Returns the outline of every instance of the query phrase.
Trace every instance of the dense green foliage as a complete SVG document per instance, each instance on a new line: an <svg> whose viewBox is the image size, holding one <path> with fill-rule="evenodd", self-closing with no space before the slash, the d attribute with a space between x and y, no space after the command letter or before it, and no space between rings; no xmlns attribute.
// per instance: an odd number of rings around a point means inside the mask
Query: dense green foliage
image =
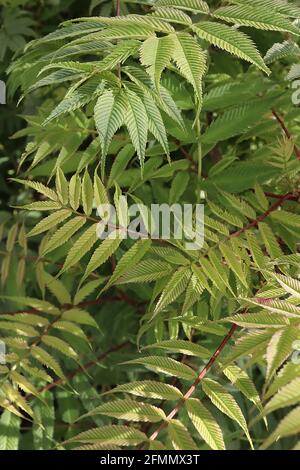
<svg viewBox="0 0 300 470"><path fill-rule="evenodd" d="M300 449L300 361L297 352L300 342L299 198L300 116L297 100L300 23L300 6L283 0L233 0L229 1L175 0L138 1L14 0L2 2L0 39L1 79L7 74L8 105L1 105L0 212L1 291L0 338L6 346L6 363L0 364L0 449L119 449L125 446L135 449ZM101 219L95 208L102 203L119 203L123 194L130 203L204 204L205 215L204 246L189 251L182 240L109 238L100 241L95 231ZM122 210L118 211L119 224L126 226Z"/></svg>

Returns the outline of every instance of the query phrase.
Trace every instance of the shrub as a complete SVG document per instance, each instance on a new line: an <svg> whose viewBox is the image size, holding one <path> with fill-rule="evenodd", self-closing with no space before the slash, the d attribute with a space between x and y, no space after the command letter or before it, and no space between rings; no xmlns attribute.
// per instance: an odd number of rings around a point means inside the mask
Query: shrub
<svg viewBox="0 0 300 470"><path fill-rule="evenodd" d="M5 363L0 365L1 449L118 449L125 446L136 449L299 449L300 409L298 353L300 336L299 232L300 224L299 197L299 110L292 102L295 87L288 84L300 74L293 62L298 53L300 8L280 0L257 1L205 2L201 0L160 0L130 4L117 2L116 16L110 16L112 2L93 2L89 15L66 21L66 13L61 9L62 26L47 33L43 29L9 65L9 91L14 100L20 97L24 125L14 133L14 170L8 170L7 195L9 208L2 212L2 311L0 321L1 339L6 348ZM143 222L153 204L204 204L204 242L193 249L175 237L137 238L141 231L136 226L136 239L119 234L101 239L103 215L95 208L113 202L117 208L118 224L127 228L126 204L144 204ZM18 13L26 39L35 34L30 9Z"/></svg>

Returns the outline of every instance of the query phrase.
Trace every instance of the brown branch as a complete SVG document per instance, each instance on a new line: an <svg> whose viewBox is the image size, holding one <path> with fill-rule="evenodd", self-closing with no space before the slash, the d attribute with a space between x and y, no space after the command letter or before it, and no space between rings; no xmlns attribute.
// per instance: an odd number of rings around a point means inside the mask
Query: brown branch
<svg viewBox="0 0 300 470"><path fill-rule="evenodd" d="M255 227L273 212L283 205L283 203L288 200L294 200L299 198L299 194L287 193L287 194L280 196L276 202L272 205L269 208L269 209L259 216L257 218L241 229L237 231L232 233L228 238L233 238L237 237L248 230Z"/></svg>
<svg viewBox="0 0 300 470"><path fill-rule="evenodd" d="M289 200L294 201L298 201L300 195L300 191L295 193L288 193L284 195L278 196L277 200L274 204L269 207L269 209L259 216L254 220L250 222L242 228L232 233L223 239L217 242L213 245L208 248L202 256L206 256L210 251L218 247L223 243L231 239L239 236L249 230L258 226L259 222L263 221L266 218L274 211L283 205L284 202Z"/></svg>
<svg viewBox="0 0 300 470"><path fill-rule="evenodd" d="M40 393L50 390L58 386L71 379L76 375L83 372L88 369L95 365L99 362L103 360L109 355L122 349L129 346L130 342L126 341L109 349L109 350L105 352L100 354L96 359L88 362L81 367L81 365L66 375L64 378L60 378L48 384L39 390L39 394ZM32 395L28 395L27 398Z"/></svg>
<svg viewBox="0 0 300 470"><path fill-rule="evenodd" d="M174 418L177 414L186 401L194 392L199 384L206 375L230 339L234 333L237 328L237 324L233 324L226 336L225 336L205 367L201 371L196 379L192 385L185 394L181 400L176 406L169 414L166 419L149 438L151 440L155 440L160 432L168 425L168 421Z"/></svg>
<svg viewBox="0 0 300 470"><path fill-rule="evenodd" d="M273 115L276 119L282 129L284 133L288 139L293 141L292 137L284 122L283 118L280 117L278 113L274 110L272 110L272 113ZM298 159L300 160L300 150L296 144L294 142L294 152Z"/></svg>
<svg viewBox="0 0 300 470"><path fill-rule="evenodd" d="M116 16L120 16L121 10L121 0L117 0L116 5Z"/></svg>
<svg viewBox="0 0 300 470"><path fill-rule="evenodd" d="M284 196L270 192L265 192L265 196L269 198L279 199L283 199L281 198ZM300 196L296 195L290 198L289 199L289 200L296 201L300 198L298 197Z"/></svg>
<svg viewBox="0 0 300 470"><path fill-rule="evenodd" d="M179 145L179 147L178 147L180 151L186 159L190 161L192 164L196 164L195 163L192 156L183 146ZM180 142L176 141L177 144L180 144L178 143Z"/></svg>

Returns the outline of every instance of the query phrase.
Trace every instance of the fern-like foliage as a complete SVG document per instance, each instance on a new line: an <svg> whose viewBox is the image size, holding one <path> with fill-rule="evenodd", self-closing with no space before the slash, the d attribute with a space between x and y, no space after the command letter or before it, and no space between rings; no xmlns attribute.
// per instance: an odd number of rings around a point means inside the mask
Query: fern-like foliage
<svg viewBox="0 0 300 470"><path fill-rule="evenodd" d="M151 2L124 2L113 17L111 2L93 2L89 11L80 4L83 17L70 20L62 9L63 23L27 44L8 68L10 96L17 96L23 109L23 124L4 148L7 155L16 146L13 163L0 190L9 194L9 209L0 212L1 293L0 334L6 360L0 362L0 449L174 450L275 449L299 449L299 396L300 289L299 274L300 182L299 109L292 104L292 90L287 86L286 65L291 66L290 80L300 77L294 59L299 53L299 8L282 0L207 2L200 0L159 0ZM152 230L152 204L191 204L193 229L198 227L196 204L204 204L204 242L188 249L189 231L179 240L172 225L169 238ZM132 227L127 211L133 203L140 209L139 225ZM117 211L114 224L101 207L113 203ZM30 20L22 35L33 37ZM3 154L0 165L7 164Z"/></svg>
<svg viewBox="0 0 300 470"><path fill-rule="evenodd" d="M136 150L143 168L146 148L147 132L151 132L168 154L165 124L160 116L162 110L174 119L175 115L167 111L169 107L165 102L171 103L166 91L160 88L161 77L165 69L176 68L178 73L192 84L199 107L202 101L202 82L206 69L206 53L196 39L199 37L226 51L255 65L267 73L269 71L252 40L243 33L218 22L210 22L192 23L182 10L210 14L207 4L202 2L155 2L154 11L147 15L130 15L113 18L83 18L64 24L60 29L40 40L34 41L29 49L28 57L33 54L42 79L37 84L34 76L26 78L23 87L28 89L28 81L32 83L31 89L47 85L53 85L69 80L75 81L64 98L46 119L45 124L62 115L82 107L99 96L95 110L95 119L100 137L102 149L102 165L105 166L105 159L111 139L121 126L126 125L132 142ZM297 33L297 28L279 13L272 19L260 9L251 8L250 20L246 20L249 6L227 7L237 15L226 16L226 8L212 12L212 17L227 19L264 29L272 29ZM131 76L129 84L119 79L118 72L122 63L137 56L140 50L141 65L145 66L150 79L144 79L141 83ZM103 60L86 63L78 62L57 62L56 58L63 54L64 60L74 54L86 54L92 52L95 41L102 45ZM173 20L179 22L186 21L189 32L185 33L177 32L172 25ZM50 67L42 67L45 60L45 49L51 46L53 60ZM105 125L106 130L97 124L99 112L112 117ZM13 68L13 74L17 74L26 67L26 55ZM56 41L67 41L66 45L56 46ZM159 130L153 124L159 118ZM145 100L146 94L148 106L138 100ZM130 88L130 92L122 93L124 89ZM255 21L255 14L259 16L260 21ZM49 70L56 69L49 74Z"/></svg>

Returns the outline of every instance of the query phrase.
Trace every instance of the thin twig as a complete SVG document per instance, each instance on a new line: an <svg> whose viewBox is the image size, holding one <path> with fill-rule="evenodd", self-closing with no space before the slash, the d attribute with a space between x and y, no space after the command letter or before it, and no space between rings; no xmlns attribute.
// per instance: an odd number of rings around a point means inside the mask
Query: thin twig
<svg viewBox="0 0 300 470"><path fill-rule="evenodd" d="M120 16L121 10L121 0L117 0L116 5L116 16Z"/></svg>
<svg viewBox="0 0 300 470"><path fill-rule="evenodd" d="M282 199L283 196L281 195L270 192L266 192L264 193L266 197L277 199ZM289 200L296 201L300 198L298 197L300 196L296 195L290 198L289 199Z"/></svg>
<svg viewBox="0 0 300 470"><path fill-rule="evenodd" d="M155 440L160 432L167 426L169 421L175 417L185 402L194 392L199 384L206 375L232 336L237 328L237 324L233 324L226 336L225 336L205 367L202 369L197 378L181 400L176 406L169 414L166 419L149 438L151 440Z"/></svg>
<svg viewBox="0 0 300 470"><path fill-rule="evenodd" d="M76 375L85 371L95 365L99 362L103 360L109 355L122 349L129 346L130 342L126 341L109 349L109 350L105 352L100 354L96 359L88 362L82 366L78 367L72 371L63 378L60 378L48 384L39 390L39 393L45 392L50 390L62 384L71 379Z"/></svg>
<svg viewBox="0 0 300 470"><path fill-rule="evenodd" d="M296 195L292 193L288 193L286 194L281 196L274 204L269 207L269 209L259 216L257 218L241 229L237 231L230 234L229 238L233 238L237 237L248 230L255 227L266 218L273 212L279 208L285 201L290 200L295 200L295 197L299 198L299 193L296 197Z"/></svg>
<svg viewBox="0 0 300 470"><path fill-rule="evenodd" d="M296 144L294 142L291 135L284 122L283 118L280 117L278 113L274 110L272 110L272 113L273 115L276 119L283 131L286 136L289 140L293 141L294 145L294 152L298 159L300 160L300 150Z"/></svg>

